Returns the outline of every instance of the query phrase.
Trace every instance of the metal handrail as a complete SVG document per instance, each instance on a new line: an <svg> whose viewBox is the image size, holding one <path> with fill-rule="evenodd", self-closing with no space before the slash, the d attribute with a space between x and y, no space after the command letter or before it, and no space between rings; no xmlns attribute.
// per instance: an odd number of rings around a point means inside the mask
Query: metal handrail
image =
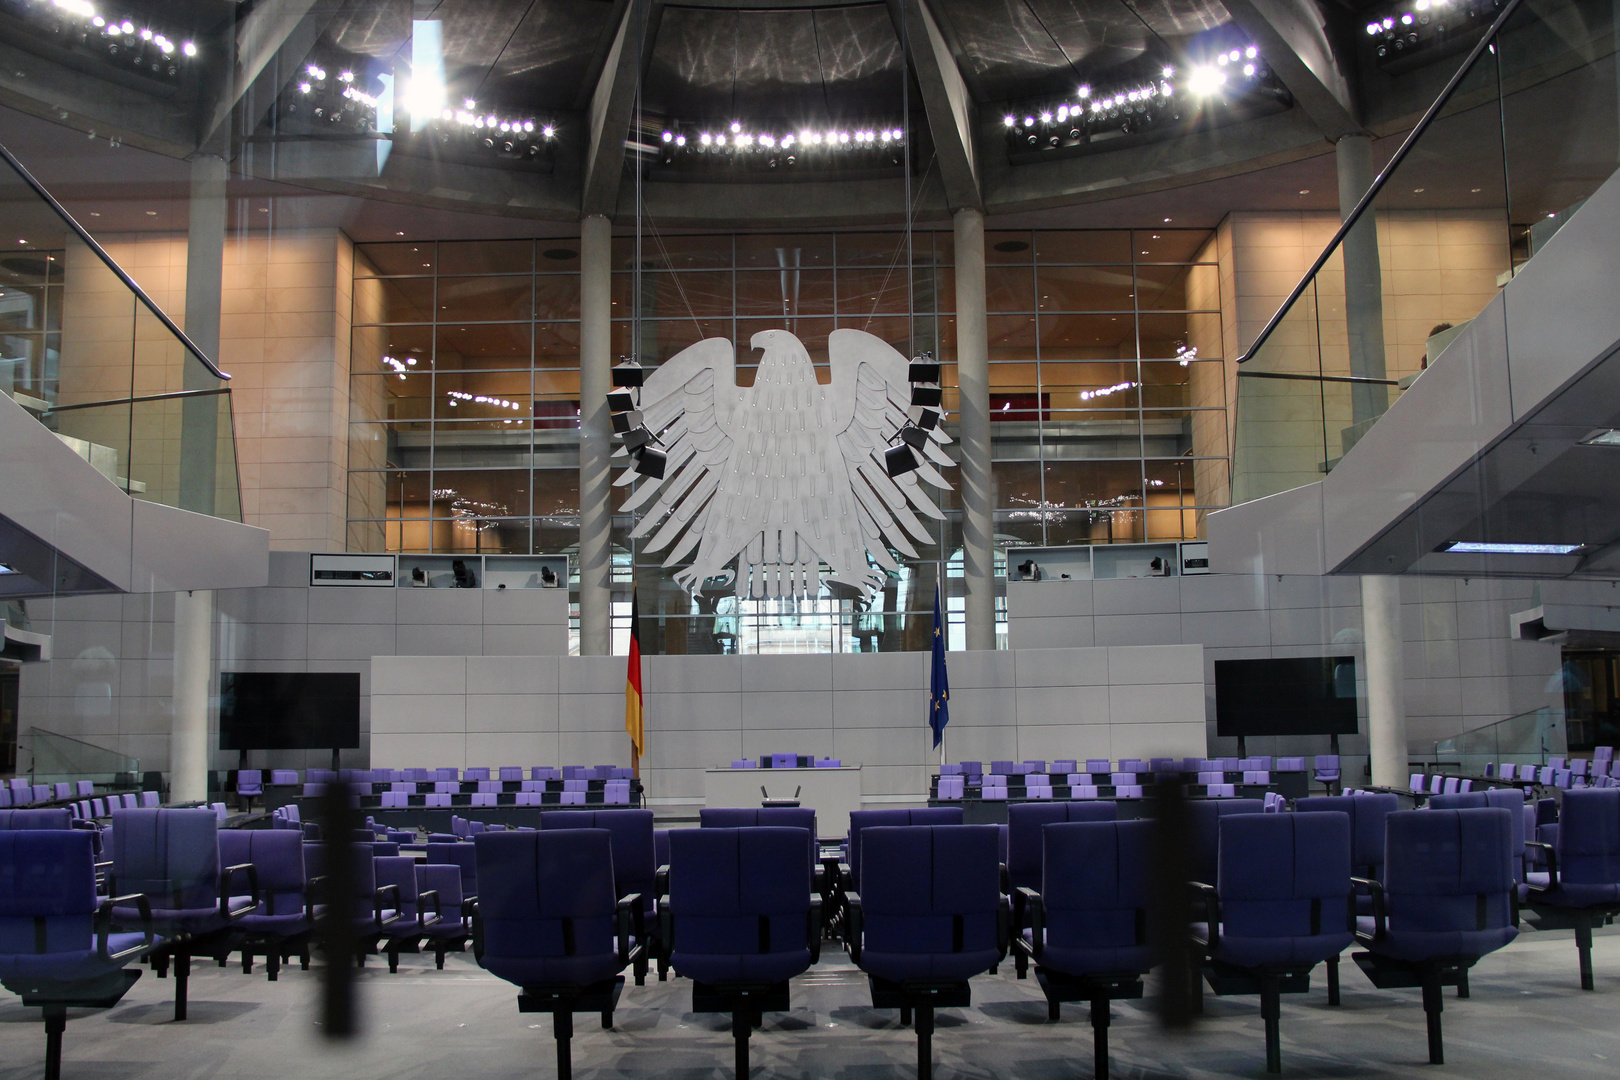
<svg viewBox="0 0 1620 1080"><path fill-rule="evenodd" d="M127 404L132 404L210 396L228 395L230 391L228 387L208 389L176 391L159 394L102 400L64 405L54 405L46 410L47 414Z"/></svg>
<svg viewBox="0 0 1620 1080"><path fill-rule="evenodd" d="M1375 378L1356 376L1333 376L1294 372L1241 371L1237 374L1243 378L1253 378L1345 383L1373 385L1398 386L1400 380Z"/></svg>
<svg viewBox="0 0 1620 1080"><path fill-rule="evenodd" d="M73 217L66 209L21 163L4 145L0 145L0 156L20 177L69 227L136 297L214 376L223 380L230 380L232 376L220 370L82 226Z"/></svg>
<svg viewBox="0 0 1620 1080"><path fill-rule="evenodd" d="M1523 0L1508 0L1498 17L1469 53L1459 68L1355 206L1325 248L1247 350L1236 362L1240 365L1248 362L1266 342L1348 234L1356 225L1419 139L1423 136L1456 91L1479 58L1491 47L1506 22L1517 10Z"/></svg>

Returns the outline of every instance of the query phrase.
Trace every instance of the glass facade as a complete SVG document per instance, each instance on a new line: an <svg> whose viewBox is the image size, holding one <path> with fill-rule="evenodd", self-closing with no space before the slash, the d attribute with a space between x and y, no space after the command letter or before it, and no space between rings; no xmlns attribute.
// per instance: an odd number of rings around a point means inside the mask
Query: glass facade
<svg viewBox="0 0 1620 1080"><path fill-rule="evenodd" d="M1209 230L990 232L986 243L998 564L1007 547L1194 539L1201 510L1225 504L1227 461L1219 281ZM566 240L368 244L356 246L350 392L349 548L356 551L569 555L577 548L579 369L578 250ZM908 274L903 232L647 237L642 241L638 331L634 240L614 241L612 348L656 365L705 337L723 337L738 345L738 383L751 386L758 358L747 343L760 330L784 327L799 337L825 375L829 333L848 326L875 334L906 355L931 350L945 362L946 406L955 416L955 286L950 232L914 233ZM614 564L628 618L628 583L638 581L662 651L882 651L927 647L935 584L943 577L953 639L960 635L960 516L956 468L943 470L953 489L937 493L946 521L929 524L935 536L865 611L836 600L739 602L726 591L691 599L673 583L661 557L638 554L632 514L614 516ZM615 508L634 489L615 487Z"/></svg>

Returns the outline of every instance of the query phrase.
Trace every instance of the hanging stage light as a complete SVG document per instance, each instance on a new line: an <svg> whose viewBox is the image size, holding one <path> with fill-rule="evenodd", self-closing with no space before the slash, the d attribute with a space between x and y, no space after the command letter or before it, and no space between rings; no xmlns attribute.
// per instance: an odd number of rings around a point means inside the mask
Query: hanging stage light
<svg viewBox="0 0 1620 1080"><path fill-rule="evenodd" d="M637 425L620 432L625 448L633 453L653 441L654 437L650 430L643 425Z"/></svg>
<svg viewBox="0 0 1620 1080"><path fill-rule="evenodd" d="M901 428L898 434L903 443L918 451L922 451L926 446L930 438L926 431L912 424L908 424Z"/></svg>
<svg viewBox="0 0 1620 1080"><path fill-rule="evenodd" d="M663 452L651 446L643 446L635 456L635 469L638 474L655 479L660 479L664 478L667 458Z"/></svg>
<svg viewBox="0 0 1620 1080"><path fill-rule="evenodd" d="M644 415L638 410L633 409L625 412L614 412L611 417L615 433L628 437L629 433L637 429L643 429Z"/></svg>
<svg viewBox="0 0 1620 1080"><path fill-rule="evenodd" d="M909 472L915 471L920 465L908 444L902 443L887 449L884 454L885 466L889 477L897 477Z"/></svg>
<svg viewBox="0 0 1620 1080"><path fill-rule="evenodd" d="M640 387L644 384L645 371L637 360L626 357L621 357L621 362L612 368L613 386L618 387Z"/></svg>
<svg viewBox="0 0 1620 1080"><path fill-rule="evenodd" d="M941 407L943 398L942 389L938 386L912 386L911 401L912 406L929 407Z"/></svg>
<svg viewBox="0 0 1620 1080"><path fill-rule="evenodd" d="M610 411L617 413L626 412L635 408L634 396L626 391L618 391L607 394L607 400Z"/></svg>
<svg viewBox="0 0 1620 1080"><path fill-rule="evenodd" d="M942 413L938 409L928 408L919 409L919 414L915 421L916 425L925 431L934 430L938 425L942 417Z"/></svg>
<svg viewBox="0 0 1620 1080"><path fill-rule="evenodd" d="M926 352L911 360L909 378L912 383L939 383L941 379L941 365L931 357L931 353Z"/></svg>

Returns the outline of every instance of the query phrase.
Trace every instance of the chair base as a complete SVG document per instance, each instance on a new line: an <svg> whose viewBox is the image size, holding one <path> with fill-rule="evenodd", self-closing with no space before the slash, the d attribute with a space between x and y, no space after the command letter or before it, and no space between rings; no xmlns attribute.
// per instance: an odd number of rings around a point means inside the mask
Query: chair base
<svg viewBox="0 0 1620 1080"><path fill-rule="evenodd" d="M610 1028L624 984L624 977L620 976L582 987L567 985L533 985L523 987L518 999L519 1013L552 1013L554 1018L558 1080L571 1080L571 1045L574 1012L600 1012L603 1029Z"/></svg>
<svg viewBox="0 0 1620 1080"><path fill-rule="evenodd" d="M9 988L20 996L24 1006L42 1008L47 1040L45 1068L45 1080L60 1080L62 1048L69 1007L86 1008L110 1008L117 1004L141 976L141 971L121 968L95 979L71 983L42 980L34 980Z"/></svg>
<svg viewBox="0 0 1620 1080"><path fill-rule="evenodd" d="M1242 968L1216 961L1206 961L1202 970L1203 977L1217 996L1240 995L1258 995L1261 1000L1261 1010L1265 1028L1267 1072L1275 1073L1281 1072L1280 1031L1280 996L1285 993L1308 993L1310 988L1310 973L1316 964L1250 968ZM1330 997L1337 997L1336 967L1330 977Z"/></svg>
<svg viewBox="0 0 1620 1080"><path fill-rule="evenodd" d="M912 1015L912 1025L917 1036L917 1080L931 1080L931 1040L934 1030L934 1012L939 1007L971 1007L970 987L966 980L905 980L896 982L869 976L873 1008L900 1009L904 1023L908 1010Z"/></svg>
<svg viewBox="0 0 1620 1080"><path fill-rule="evenodd" d="M1604 925L1620 913L1620 906L1577 908L1567 908L1536 902L1534 892L1528 905L1536 916L1535 923L1537 930L1574 929L1578 954L1581 989L1589 991L1596 989L1591 955L1593 927Z"/></svg>
<svg viewBox="0 0 1620 1080"><path fill-rule="evenodd" d="M1090 1022L1094 1031L1094 1074L1097 1080L1107 1080L1109 1072L1108 1031L1111 1019L1110 1003L1114 1000L1140 999L1143 995L1143 981L1140 973L1100 973L1082 976L1076 976L1054 971L1037 964L1035 976L1047 1000L1049 1020L1059 1020L1061 1003L1090 1002Z"/></svg>
<svg viewBox="0 0 1620 1080"><path fill-rule="evenodd" d="M1443 1007L1442 986L1466 986L1466 971L1477 962L1478 957L1448 957L1419 962L1398 960L1367 952L1352 953L1352 959L1374 985L1380 989L1421 988L1426 1016L1430 1063L1444 1064L1443 1036L1441 1018Z"/></svg>
<svg viewBox="0 0 1620 1080"><path fill-rule="evenodd" d="M735 1080L748 1080L750 1071L749 1056L749 1040L752 1028L761 1025L763 1012L785 1012L791 1009L789 982L705 984L693 981L693 1013L729 1013L732 1017L732 1031L735 1047Z"/></svg>

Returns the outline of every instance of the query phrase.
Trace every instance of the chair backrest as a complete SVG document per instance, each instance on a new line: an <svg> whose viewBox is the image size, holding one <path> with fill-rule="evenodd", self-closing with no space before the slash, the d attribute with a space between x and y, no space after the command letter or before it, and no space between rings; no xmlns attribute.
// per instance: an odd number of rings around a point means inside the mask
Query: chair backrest
<svg viewBox="0 0 1620 1080"><path fill-rule="evenodd" d="M614 938L616 900L611 835L598 829L487 832L474 840L479 894L479 909L483 924L481 965L499 977L520 985L547 983L585 985L613 975L619 968Z"/></svg>
<svg viewBox="0 0 1620 1080"><path fill-rule="evenodd" d="M263 779L263 771L243 769L237 771L237 791L239 795L258 794L262 793Z"/></svg>
<svg viewBox="0 0 1620 1080"><path fill-rule="evenodd" d="M1306 767L1304 757L1277 757L1274 771L1283 772L1289 772L1304 771Z"/></svg>
<svg viewBox="0 0 1620 1080"><path fill-rule="evenodd" d="M700 808L700 828L783 827L806 829L814 838L816 826L815 809L802 807L763 807L759 808Z"/></svg>
<svg viewBox="0 0 1620 1080"><path fill-rule="evenodd" d="M43 830L67 830L72 828L72 814L70 809L65 807L52 808L0 810L0 831Z"/></svg>
<svg viewBox="0 0 1620 1080"><path fill-rule="evenodd" d="M1355 876L1381 877L1384 863L1385 819L1399 808L1398 796L1390 793L1363 793L1354 795L1313 797L1295 800L1294 812L1340 811L1349 815L1352 828L1351 863Z"/></svg>
<svg viewBox="0 0 1620 1080"><path fill-rule="evenodd" d="M294 770L271 770L271 784L285 786L298 784L298 772Z"/></svg>
<svg viewBox="0 0 1620 1080"><path fill-rule="evenodd" d="M1316 755L1313 761L1316 780L1337 780L1340 776L1340 755Z"/></svg>
<svg viewBox="0 0 1620 1080"><path fill-rule="evenodd" d="M1112 765L1110 760L1106 759L1087 759L1085 771L1090 774L1095 775L1106 774L1112 772Z"/></svg>
<svg viewBox="0 0 1620 1080"><path fill-rule="evenodd" d="M1016 804L1009 807L1007 868L1012 887L1040 888L1042 870L1043 828L1051 823L1108 821L1116 819L1117 811L1114 802L1056 802L1048 804Z"/></svg>
<svg viewBox="0 0 1620 1080"><path fill-rule="evenodd" d="M431 840L425 847L425 860L427 864L457 866L460 872L461 888L463 896L476 896L479 892L475 844L435 842Z"/></svg>
<svg viewBox="0 0 1620 1080"><path fill-rule="evenodd" d="M111 846L112 876L118 893L145 893L150 899L154 910L178 911L217 908L219 893L218 817L210 808L120 810L114 812Z"/></svg>
<svg viewBox="0 0 1620 1080"><path fill-rule="evenodd" d="M222 865L254 864L261 896L258 913L268 915L296 914L303 908L307 881L302 837L299 832L273 829L226 829L217 834ZM232 888L241 888L246 882L235 881Z"/></svg>
<svg viewBox="0 0 1620 1080"><path fill-rule="evenodd" d="M22 973L26 979L50 978L59 973L43 968L41 953L63 952L82 958L93 939L92 919L96 909L94 834L85 830L31 830L0 832L0 958L25 957L29 968ZM62 972L59 977L72 978L71 972Z"/></svg>
<svg viewBox="0 0 1620 1080"><path fill-rule="evenodd" d="M856 889L860 887L861 834L864 829L875 826L884 827L919 825L941 825L962 824L964 811L959 807L936 807L915 810L896 809L851 811L849 831L849 864ZM1007 797L1004 787L1000 797Z"/></svg>
<svg viewBox="0 0 1620 1080"><path fill-rule="evenodd" d="M1396 811L1388 816L1384 882L1390 941L1410 961L1443 956L1483 956L1516 938L1512 900L1514 881L1510 859L1511 813L1497 806L1477 809Z"/></svg>
<svg viewBox="0 0 1620 1080"><path fill-rule="evenodd" d="M1148 915L1154 889L1152 822L1144 820L1052 823L1041 828L1043 873L1040 888L1047 923L1043 965L1068 974L1146 972L1154 961L1147 936L1153 921Z"/></svg>
<svg viewBox="0 0 1620 1080"><path fill-rule="evenodd" d="M394 855L374 858L374 863L377 887L398 886L398 910L402 920L408 923L414 922L419 918L418 881L415 870L417 861L411 856Z"/></svg>
<svg viewBox="0 0 1620 1080"><path fill-rule="evenodd" d="M881 978L932 977L962 980L989 969L1001 959L997 928L1002 899L999 881L999 830L989 825L928 827L879 827L866 829L862 851L861 889L864 923L861 968Z"/></svg>
<svg viewBox="0 0 1620 1080"><path fill-rule="evenodd" d="M460 871L458 866L417 862L414 867L417 883L419 905L423 904L421 894L429 890L436 891L438 900L437 911L442 919L433 932L437 933L462 927L464 917L464 896Z"/></svg>
<svg viewBox="0 0 1620 1080"><path fill-rule="evenodd" d="M1614 903L1620 896L1620 789L1585 788L1566 792L1563 799L1556 844L1560 891L1575 904Z"/></svg>
<svg viewBox="0 0 1620 1080"><path fill-rule="evenodd" d="M806 970L811 962L807 934L812 870L804 858L804 831L794 828L755 827L682 829L670 832L669 909L675 924L671 963L677 972L702 982L777 982Z"/></svg>
<svg viewBox="0 0 1620 1080"><path fill-rule="evenodd" d="M1192 823L1193 872L1196 880L1212 885L1218 870L1219 820L1224 816L1240 814L1260 814L1264 812L1264 800L1244 798L1188 800L1187 807Z"/></svg>
<svg viewBox="0 0 1620 1080"><path fill-rule="evenodd" d="M639 809L618 809L595 811L546 811L541 814L541 831L587 828L608 830L612 841L614 872L618 895L639 892L648 911L655 900L656 874L657 867L653 837L654 816L652 811Z"/></svg>
<svg viewBox="0 0 1620 1080"><path fill-rule="evenodd" d="M1273 949L1262 946L1247 951L1243 940L1321 937L1348 945L1352 936L1349 929L1351 822L1345 814L1304 814L1231 815L1220 820L1218 882L1223 946L1237 963L1264 963ZM1307 955L1286 957L1292 960L1311 958Z"/></svg>
<svg viewBox="0 0 1620 1080"><path fill-rule="evenodd" d="M491 770L487 767L469 767L462 772L462 779L469 781L489 781L491 778Z"/></svg>

